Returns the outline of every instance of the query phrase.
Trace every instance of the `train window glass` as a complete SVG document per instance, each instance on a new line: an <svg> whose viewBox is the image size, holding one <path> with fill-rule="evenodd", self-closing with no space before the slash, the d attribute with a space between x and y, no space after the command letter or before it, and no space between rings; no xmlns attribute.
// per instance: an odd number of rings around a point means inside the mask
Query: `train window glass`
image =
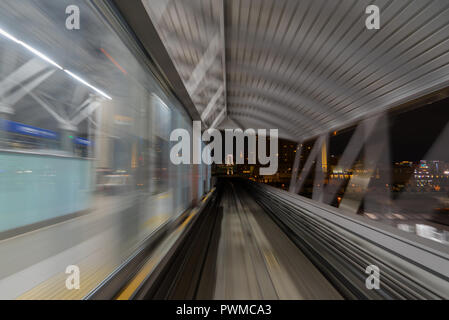
<svg viewBox="0 0 449 320"><path fill-rule="evenodd" d="M155 155L154 160L152 179L153 179L153 193L157 194L169 191L169 168L170 164L169 153L170 143L169 138L171 126L171 111L159 97L153 95L152 102L153 114L154 142L153 151Z"/></svg>
<svg viewBox="0 0 449 320"><path fill-rule="evenodd" d="M54 290L42 290L32 284L49 282L55 274L52 268L36 273L36 261L52 262L62 250L65 255L57 258L63 269L68 265L79 264L84 278L93 280L83 284L82 289L64 293L68 299L79 299L92 290L132 254L135 248L174 213L170 194L176 187L182 195L180 207L189 208L191 179L189 167L184 168L187 177L180 187L170 175L169 152L172 117L172 107L180 104L167 94L135 51L137 46L128 46L122 40L126 35L119 35L113 30L124 30L105 18L103 7L94 5L92 1L76 1L82 16L81 30L71 31L65 28L65 8L73 4L73 0L1 0L0 5L0 165L0 239L6 233L37 228L35 233L24 233L23 257L17 272L25 270L36 281L18 284L22 289L12 294L0 284L1 296L12 299L39 289L40 298L56 297ZM8 260L17 254L3 249L9 246L7 238L2 240L0 270L11 270ZM34 242L30 234L36 234L47 242L44 247L41 242ZM155 94L164 99L154 99ZM54 221L65 221L61 225Z"/></svg>

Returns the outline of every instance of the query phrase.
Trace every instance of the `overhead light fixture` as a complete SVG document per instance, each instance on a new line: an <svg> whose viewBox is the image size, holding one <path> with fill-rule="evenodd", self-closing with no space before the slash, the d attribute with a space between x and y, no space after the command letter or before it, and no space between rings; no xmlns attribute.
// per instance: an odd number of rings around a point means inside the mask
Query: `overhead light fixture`
<svg viewBox="0 0 449 320"><path fill-rule="evenodd" d="M60 70L63 70L63 68L58 64L52 60L44 54L38 50L35 49L24 42L20 41L18 43L36 55L43 60L47 61L50 64L54 66Z"/></svg>
<svg viewBox="0 0 449 320"><path fill-rule="evenodd" d="M63 70L63 68L47 56L38 50L32 47L24 42L20 40L19 40L4 30L0 28L0 34L20 45L22 46L45 61L56 67L61 70Z"/></svg>
<svg viewBox="0 0 449 320"><path fill-rule="evenodd" d="M13 36L2 29L0 27L0 34L9 39L17 43L19 43L19 40L14 37Z"/></svg>
<svg viewBox="0 0 449 320"><path fill-rule="evenodd" d="M112 100L112 98L101 90L92 85L80 77L76 75L68 70L62 67L50 58L38 50L20 40L19 40L9 33L4 30L0 28L0 35L1 35L16 43L20 45L40 58L45 61L57 68L63 71L69 75L76 80L80 82L90 88L96 92L109 100Z"/></svg>
<svg viewBox="0 0 449 320"><path fill-rule="evenodd" d="M63 68L51 59L36 49L21 41L17 42L28 50L36 55L45 61L49 63L57 68L61 70L63 70Z"/></svg>
<svg viewBox="0 0 449 320"><path fill-rule="evenodd" d="M108 95L99 89L90 84L86 81L80 77L76 75L68 70L64 69L65 72L73 78L82 83L88 87L92 89L104 97L110 100L112 100L112 98Z"/></svg>

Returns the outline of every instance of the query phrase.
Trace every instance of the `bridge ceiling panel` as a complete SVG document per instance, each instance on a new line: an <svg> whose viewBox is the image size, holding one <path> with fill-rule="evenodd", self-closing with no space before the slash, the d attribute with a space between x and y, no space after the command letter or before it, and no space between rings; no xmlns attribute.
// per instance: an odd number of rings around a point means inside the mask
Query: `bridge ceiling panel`
<svg viewBox="0 0 449 320"><path fill-rule="evenodd" d="M224 36L222 24L224 28L224 8L222 0L141 0L185 85L199 113L203 113L221 85L225 84L224 49ZM225 108L225 89L218 99L214 99L216 105L206 113L210 116L204 122L209 125L214 122L214 117Z"/></svg>
<svg viewBox="0 0 449 320"><path fill-rule="evenodd" d="M449 2L445 0L345 0L339 1L317 0L204 0L161 0L152 2L152 15L162 38L186 82L200 62L216 34L220 32L220 9L224 11L224 52L218 54L213 64L208 70L198 89L199 111L205 108L222 80L226 86L225 95L216 103L227 110L227 115L243 126L249 126L250 114L254 114L254 118L270 127L284 128L297 141L349 125L367 116L387 110L420 96L447 86L449 82ZM381 13L381 25L379 30L368 30L365 25L366 9L368 5L378 5ZM224 78L219 77L224 66L226 71ZM220 63L221 54L225 55L225 63Z"/></svg>

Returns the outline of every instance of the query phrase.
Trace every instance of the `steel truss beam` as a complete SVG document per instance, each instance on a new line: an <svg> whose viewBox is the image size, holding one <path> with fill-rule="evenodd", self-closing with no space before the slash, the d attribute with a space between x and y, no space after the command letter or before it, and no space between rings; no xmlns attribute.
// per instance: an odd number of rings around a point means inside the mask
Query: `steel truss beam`
<svg viewBox="0 0 449 320"><path fill-rule="evenodd" d="M358 173L354 173L347 189L341 203L341 207L352 212L357 212L366 194L375 170L380 162L389 165L388 140L387 120L386 116L382 115L363 120L357 127L346 148L337 166L338 169L344 171L351 169L364 146L364 168ZM294 163L289 191L293 193L299 193L312 169L314 162L316 165L315 178L313 184L313 200L330 204L334 199L339 189L343 186L344 180L338 180L335 184L329 185L325 185L326 178L328 171L328 166L327 168L329 139L327 134L318 137L301 171L299 171L302 143L298 148ZM371 206L373 200L368 193L367 198L367 205ZM379 183L384 186L390 182L388 177L385 181ZM381 195L390 198L388 189L384 188L388 194Z"/></svg>

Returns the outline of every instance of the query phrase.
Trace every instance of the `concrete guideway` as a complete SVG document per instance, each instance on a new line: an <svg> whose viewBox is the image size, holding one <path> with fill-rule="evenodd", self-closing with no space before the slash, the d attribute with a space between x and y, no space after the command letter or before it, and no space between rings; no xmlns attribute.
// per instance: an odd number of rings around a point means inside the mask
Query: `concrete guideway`
<svg viewBox="0 0 449 320"><path fill-rule="evenodd" d="M192 299L235 300L241 299L258 300L296 299L301 300L323 299L330 300L343 298L331 284L243 188L240 184L228 181L223 181L218 184L216 193L208 204L193 217L185 218L188 223L182 223L180 227L175 229L150 256L137 274L126 287L134 288L132 293L120 294L119 299ZM168 251L167 244L173 246ZM166 256L161 258L162 251ZM185 231L183 236L179 231Z"/></svg>
<svg viewBox="0 0 449 320"><path fill-rule="evenodd" d="M343 298L284 233L241 187L236 186L231 182L226 184L226 189L221 203L223 207L223 216L217 266L217 278L214 299L339 299Z"/></svg>

